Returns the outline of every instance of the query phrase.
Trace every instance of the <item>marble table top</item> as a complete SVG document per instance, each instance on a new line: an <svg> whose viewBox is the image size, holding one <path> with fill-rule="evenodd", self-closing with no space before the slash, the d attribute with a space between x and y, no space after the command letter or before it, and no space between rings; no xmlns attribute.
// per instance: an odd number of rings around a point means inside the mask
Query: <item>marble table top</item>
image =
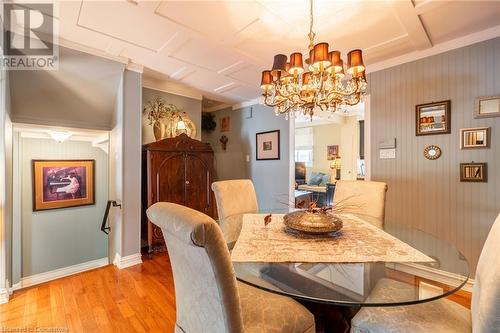
<svg viewBox="0 0 500 333"><path fill-rule="evenodd" d="M264 222L265 214L245 214L240 235L232 251L231 256L233 262L257 262L268 263L272 262L293 263L354 263L377 262L433 262L433 259L393 236L354 215L348 214L339 215L343 221L343 228L337 233L333 235L299 235L287 232L284 224L282 214L273 214L271 222L266 226Z"/></svg>

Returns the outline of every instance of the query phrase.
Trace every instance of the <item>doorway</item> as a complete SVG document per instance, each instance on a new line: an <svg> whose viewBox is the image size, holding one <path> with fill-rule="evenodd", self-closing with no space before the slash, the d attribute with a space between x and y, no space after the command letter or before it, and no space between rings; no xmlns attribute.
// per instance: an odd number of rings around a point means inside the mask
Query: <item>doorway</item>
<svg viewBox="0 0 500 333"><path fill-rule="evenodd" d="M12 281L14 289L19 289L60 277L109 264L108 236L99 230L108 198L109 152L109 133L104 131L19 124L13 124L13 176Z"/></svg>

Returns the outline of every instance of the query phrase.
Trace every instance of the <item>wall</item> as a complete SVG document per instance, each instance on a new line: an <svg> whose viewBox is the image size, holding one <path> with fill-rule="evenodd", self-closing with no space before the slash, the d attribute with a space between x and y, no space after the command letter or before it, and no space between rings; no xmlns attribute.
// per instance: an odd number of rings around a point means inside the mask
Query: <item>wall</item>
<svg viewBox="0 0 500 333"><path fill-rule="evenodd" d="M201 141L201 100L186 97L148 88L142 88L143 97L142 101L143 109L147 102L156 97L161 97L166 103L175 105L183 111L187 113L188 118L192 120L195 125L197 130L196 139ZM147 119L147 113L143 113L142 118L142 143L147 143L154 142L155 140L152 128Z"/></svg>
<svg viewBox="0 0 500 333"><path fill-rule="evenodd" d="M289 168L289 123L283 116L277 117L271 108L260 105L235 110L227 109L214 112L217 124L217 128L208 135L205 131L202 135L202 141L210 143L215 153L217 175L219 180L248 178L252 180L256 189L260 209L268 209L283 208L288 204L289 182L290 173ZM256 133L280 129L280 146L281 156L280 160L264 161L256 161L255 150ZM230 132L220 133L220 118L228 115L230 116ZM221 135L226 135L229 140L226 151L223 150L219 141ZM247 119L251 108L253 117ZM250 162L245 162L247 154Z"/></svg>
<svg viewBox="0 0 500 333"><path fill-rule="evenodd" d="M473 119L474 99L479 96L500 94L500 38L490 40L377 72L368 75L368 88L370 93L371 169L372 179L387 182L389 187L386 205L386 222L411 225L456 245L469 261L474 273L480 252L492 224L500 209L500 118ZM451 134L415 137L415 104L451 99ZM491 126L491 148L479 150L459 150L459 128ZM459 162L488 162L488 183L464 183L459 181ZM397 140L397 159L382 160L378 158L377 142L393 138ZM436 143L442 150L442 157L434 161L426 160L423 155L424 147Z"/></svg>
<svg viewBox="0 0 500 333"><path fill-rule="evenodd" d="M341 144L341 129L344 124L331 124L327 125L321 125L313 127L313 169L322 171L331 174L335 173L330 168L330 162L327 158L327 146L332 145L339 145L340 149L344 148Z"/></svg>
<svg viewBox="0 0 500 333"><path fill-rule="evenodd" d="M7 73L3 68L0 72L0 128L2 129L0 137L0 303L5 303L8 299L8 293L6 288L9 287L7 280L12 281L12 273L11 256L12 240L11 236L12 232L12 169L11 165L12 161L12 124L10 120L10 99L9 78Z"/></svg>
<svg viewBox="0 0 500 333"><path fill-rule="evenodd" d="M97 259L107 258L108 254L107 241L107 236L99 230L108 197L108 156L104 151L98 148L92 147L91 143L85 142L68 141L60 143L47 139L41 139L19 138L19 161L16 166L20 179L21 193L22 267L21 276L25 277ZM95 193L96 205L34 212L32 210L32 159L95 159Z"/></svg>
<svg viewBox="0 0 500 333"><path fill-rule="evenodd" d="M355 180L357 177L357 161L359 157L359 142L360 138L359 133L359 121L357 116L349 116L345 118L341 128L341 144L340 148L341 164L341 179L346 180Z"/></svg>

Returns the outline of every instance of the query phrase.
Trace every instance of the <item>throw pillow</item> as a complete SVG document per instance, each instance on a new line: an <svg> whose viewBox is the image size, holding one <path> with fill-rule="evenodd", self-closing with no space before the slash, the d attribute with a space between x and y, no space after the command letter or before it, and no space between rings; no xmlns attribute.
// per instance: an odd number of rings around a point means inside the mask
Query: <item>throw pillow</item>
<svg viewBox="0 0 500 333"><path fill-rule="evenodd" d="M324 174L324 173L311 172L310 179L309 177L308 185L313 186L318 186L321 182L323 178Z"/></svg>

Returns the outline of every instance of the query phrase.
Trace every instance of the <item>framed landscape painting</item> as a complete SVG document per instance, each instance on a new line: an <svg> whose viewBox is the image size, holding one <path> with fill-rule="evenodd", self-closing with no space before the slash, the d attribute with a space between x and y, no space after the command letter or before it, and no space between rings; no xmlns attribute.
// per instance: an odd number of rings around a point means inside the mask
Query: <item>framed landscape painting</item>
<svg viewBox="0 0 500 333"><path fill-rule="evenodd" d="M280 130L273 130L275 131L261 132L256 134L256 160L280 160Z"/></svg>
<svg viewBox="0 0 500 333"><path fill-rule="evenodd" d="M32 160L33 178L32 176L33 188L33 211L37 211L91 205L95 204L94 186L94 176L95 160Z"/></svg>

